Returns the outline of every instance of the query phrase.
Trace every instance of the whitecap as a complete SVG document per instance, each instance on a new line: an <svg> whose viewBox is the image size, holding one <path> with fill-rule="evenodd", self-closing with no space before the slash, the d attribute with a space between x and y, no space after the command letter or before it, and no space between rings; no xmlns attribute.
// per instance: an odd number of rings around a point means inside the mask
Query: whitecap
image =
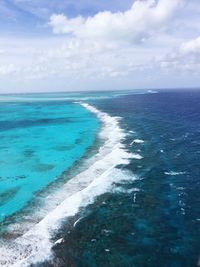
<svg viewBox="0 0 200 267"><path fill-rule="evenodd" d="M152 90L148 90L148 93L154 94L159 92L158 91Z"/></svg>
<svg viewBox="0 0 200 267"><path fill-rule="evenodd" d="M181 175L185 174L187 172L181 172L183 171L180 172L171 171L167 172L164 172L164 174L172 176Z"/></svg>
<svg viewBox="0 0 200 267"><path fill-rule="evenodd" d="M144 140L139 139L134 139L130 144L131 147L133 144L140 144L144 143Z"/></svg>
<svg viewBox="0 0 200 267"><path fill-rule="evenodd" d="M62 244L64 241L64 239L62 238L58 239L54 244L55 245Z"/></svg>
<svg viewBox="0 0 200 267"><path fill-rule="evenodd" d="M129 133L134 134L137 132L130 130Z"/></svg>
<svg viewBox="0 0 200 267"><path fill-rule="evenodd" d="M132 153L131 158L141 160L139 159L143 159L143 155L142 157L140 154Z"/></svg>

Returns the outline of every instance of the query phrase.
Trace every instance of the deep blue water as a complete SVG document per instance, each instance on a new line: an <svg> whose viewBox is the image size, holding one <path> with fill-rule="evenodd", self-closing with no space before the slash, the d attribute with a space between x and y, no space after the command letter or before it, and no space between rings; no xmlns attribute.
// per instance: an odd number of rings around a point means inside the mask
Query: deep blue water
<svg viewBox="0 0 200 267"><path fill-rule="evenodd" d="M88 103L112 116L121 117L120 126L127 134L124 140L125 150L141 156L131 159L129 164L117 166L119 173L126 173L130 180L115 182L111 191L97 197L94 203L81 210L75 218L68 218L54 239L64 238L64 242L53 247L54 260L33 266L84 267L190 267L197 266L200 254L200 133L200 92L191 90L185 91L179 91L160 91L156 93L121 92L103 93L52 94L47 98L69 98L67 102L37 102L14 104L3 103L0 108L1 115L0 128L1 140L0 158L1 186L1 213L11 214L23 208L33 198L35 193L56 180L61 173L83 157L94 144L96 136L100 123L94 115L77 104L72 102L79 99ZM9 205L9 198L17 198L18 205ZM48 97L43 95L33 95L37 99ZM26 183L23 175L28 175ZM38 173L42 179L38 181ZM29 192L20 195L19 192ZM8 181L14 180L13 185ZM73 223L80 218L77 224ZM4 194L6 188L8 195ZM27 97L33 98L32 94Z"/></svg>
<svg viewBox="0 0 200 267"><path fill-rule="evenodd" d="M84 217L70 233L64 229L60 236L65 236L65 243L55 248L55 257L60 258L60 266L95 267L105 266L122 267L191 267L196 266L200 255L200 155L200 91L172 91L170 92L160 92L156 94L130 95L89 102L100 109L114 116L118 116L122 118L120 125L127 132L131 131L124 142L128 150L139 153L144 159L132 159L128 166L118 166L123 170L129 170L132 175L136 175L137 179L133 181L131 179L125 183L115 185L117 190L98 197L96 203L88 207ZM134 143L130 145L134 139L140 139L145 143Z"/></svg>

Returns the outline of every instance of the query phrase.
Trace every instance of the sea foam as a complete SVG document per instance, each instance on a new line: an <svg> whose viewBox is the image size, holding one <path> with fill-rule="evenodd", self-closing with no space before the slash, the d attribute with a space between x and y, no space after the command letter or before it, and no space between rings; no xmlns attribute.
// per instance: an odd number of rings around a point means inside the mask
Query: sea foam
<svg viewBox="0 0 200 267"><path fill-rule="evenodd" d="M144 142L144 140L139 139L134 139L130 144L131 147L133 144L143 144Z"/></svg>
<svg viewBox="0 0 200 267"><path fill-rule="evenodd" d="M168 172L163 172L167 175L173 176L182 175L186 173L186 172L181 171L181 172L170 171Z"/></svg>
<svg viewBox="0 0 200 267"><path fill-rule="evenodd" d="M56 232L67 218L67 217L74 216L81 208L93 203L96 197L110 190L115 182L117 182L129 179L134 179L133 175L131 175L116 168L115 167L120 164L128 164L131 158L139 158L138 155L131 154L126 151L122 142L126 135L123 130L119 127L119 118L110 116L106 113L100 111L94 107L85 103L79 103L85 108L96 115L102 121L102 129L99 134L100 139L104 141L98 152L93 158L89 160L90 164L87 169L74 177L55 193L54 197L65 196L65 199L54 209L50 212L37 224L24 234L11 242L0 246L0 265L7 266L22 267L41 262L52 257L53 257L51 249L53 245L52 238ZM53 196L49 199L47 199L47 205L51 205L53 201Z"/></svg>

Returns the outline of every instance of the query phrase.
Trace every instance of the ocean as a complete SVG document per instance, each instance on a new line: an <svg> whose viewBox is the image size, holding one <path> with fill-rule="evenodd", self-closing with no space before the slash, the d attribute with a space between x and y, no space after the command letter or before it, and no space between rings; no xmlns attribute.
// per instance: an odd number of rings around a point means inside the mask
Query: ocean
<svg viewBox="0 0 200 267"><path fill-rule="evenodd" d="M106 92L93 92L5 95L0 95L0 248L0 266L67 267L191 267L200 265L200 166L200 90L179 90L141 90Z"/></svg>

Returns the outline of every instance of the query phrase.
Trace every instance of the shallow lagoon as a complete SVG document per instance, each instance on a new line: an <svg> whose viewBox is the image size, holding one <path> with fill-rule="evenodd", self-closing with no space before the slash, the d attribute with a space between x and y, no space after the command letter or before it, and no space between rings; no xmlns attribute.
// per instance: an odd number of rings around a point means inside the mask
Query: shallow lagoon
<svg viewBox="0 0 200 267"><path fill-rule="evenodd" d="M39 191L55 180L65 171L84 155L86 151L94 142L99 124L96 117L78 104L63 102L43 102L39 103L31 101L27 103L1 103L0 108L0 180L0 219L1 221L7 216L11 215L24 207L34 196Z"/></svg>

